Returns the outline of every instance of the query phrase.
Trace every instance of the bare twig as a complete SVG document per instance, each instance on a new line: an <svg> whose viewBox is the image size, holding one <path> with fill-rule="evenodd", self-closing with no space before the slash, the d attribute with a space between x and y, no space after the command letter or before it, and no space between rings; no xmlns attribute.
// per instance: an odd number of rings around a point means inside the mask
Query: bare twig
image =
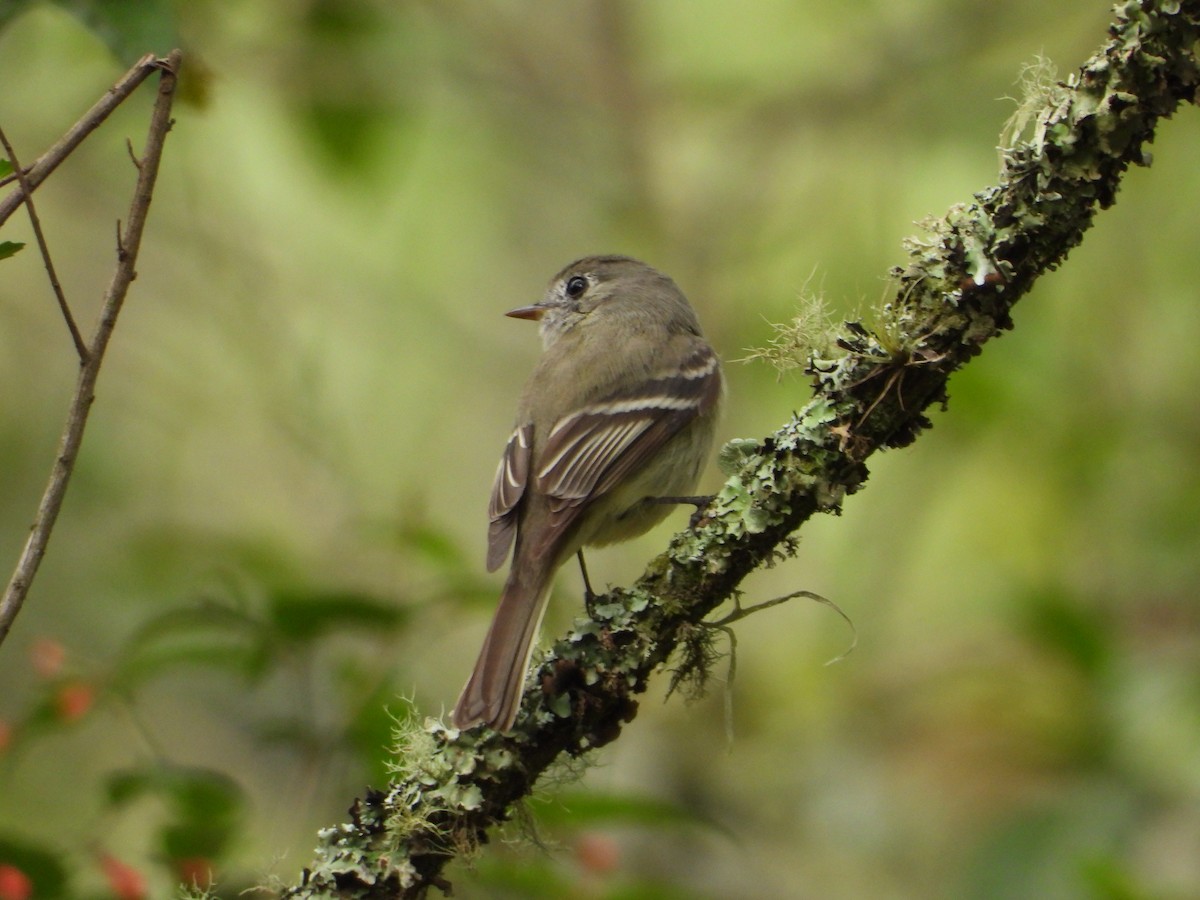
<svg viewBox="0 0 1200 900"><path fill-rule="evenodd" d="M50 283L65 321L69 330L81 364L86 365L89 356L87 348L77 326L56 273L33 200L32 189L27 175L21 167L14 150L4 131L0 127L0 141L12 166L14 174L20 183L24 200Z"/></svg>
<svg viewBox="0 0 1200 900"><path fill-rule="evenodd" d="M136 274L135 266L166 137L172 123L170 116L181 52L176 50L160 61L146 56L121 84L135 78L139 83L151 69L161 69L162 75L126 225L123 234L118 227L119 248L117 265L104 298L101 313L81 370L51 474L28 539L0 602L0 645L4 641L24 601L33 578L44 555L79 451L101 364L129 287ZM48 160L53 148L31 168L29 175L32 184L34 171L45 162L48 167L41 175L42 180L62 159ZM120 88L120 84L84 118L90 118ZM89 131L110 112L110 108L97 116ZM79 132L79 124L67 135ZM64 145L65 137L56 147Z"/></svg>
<svg viewBox="0 0 1200 900"><path fill-rule="evenodd" d="M26 179L31 189L36 189L78 145L100 125L161 63L153 54L148 54L141 59L86 113L78 120L74 126L36 160L25 172ZM0 200L0 224L4 223L21 204L25 190L19 188ZM16 171L0 179L0 186L17 181Z"/></svg>

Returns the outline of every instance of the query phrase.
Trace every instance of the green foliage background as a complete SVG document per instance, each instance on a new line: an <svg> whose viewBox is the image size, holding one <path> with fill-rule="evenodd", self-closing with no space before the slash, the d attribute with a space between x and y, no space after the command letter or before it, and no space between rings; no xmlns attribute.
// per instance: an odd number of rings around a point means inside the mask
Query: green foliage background
<svg viewBox="0 0 1200 900"><path fill-rule="evenodd" d="M588 252L631 252L674 274L727 361L771 339L770 323L790 319L807 284L848 317L875 303L913 221L967 199L995 176L998 141L1022 67L1044 53L1065 77L1102 41L1109 10L1094 0L894 0L826 6L794 2L388 3L381 0L15 4L0 7L0 122L28 163L140 55L181 39L190 59L136 280L107 362L78 472L40 577L0 659L0 718L12 736L0 755L0 863L8 843L55 857L78 895L105 896L97 847L141 869L159 897L191 855L213 860L226 892L274 875L294 879L319 827L341 820L352 796L387 779L380 760L393 716L441 714L465 678L501 579L483 574L484 506L516 394L539 349L535 333L501 313L532 300L560 265ZM787 604L740 623L737 681L694 704L648 697L637 720L567 797L551 789L530 809L549 848L489 846L476 869L452 871L461 896L1182 897L1200 895L1200 407L1200 258L1195 248L1200 116L1188 109L1160 129L1153 168L1130 173L1117 205L1018 311L1015 330L951 383L951 408L918 444L875 461L869 489L803 533L799 557L746 583L748 602L806 588L837 601L857 625L856 652L827 667L851 640L843 622L818 604ZM22 217L14 216L1 238L30 245L3 265L0 287L0 559L15 560L51 464L76 365ZM124 214L134 177L123 139L141 143L152 93L144 88L36 195L76 316L90 324L114 259L113 221ZM732 361L724 439L765 434L804 402L804 381ZM590 558L596 581L627 582L664 542L665 531ZM66 682L94 687L95 707L68 724L54 705ZM550 629L579 613L577 575L564 571ZM31 662L51 641L66 647L65 668L46 675Z"/></svg>

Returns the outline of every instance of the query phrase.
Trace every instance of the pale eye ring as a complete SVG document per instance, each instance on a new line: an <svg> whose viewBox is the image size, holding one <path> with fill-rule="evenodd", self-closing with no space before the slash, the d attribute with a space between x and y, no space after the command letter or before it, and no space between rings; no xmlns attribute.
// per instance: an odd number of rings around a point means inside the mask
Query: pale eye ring
<svg viewBox="0 0 1200 900"><path fill-rule="evenodd" d="M589 283L585 277L577 275L570 278L565 285L565 291L568 296L572 298L578 298L587 290Z"/></svg>

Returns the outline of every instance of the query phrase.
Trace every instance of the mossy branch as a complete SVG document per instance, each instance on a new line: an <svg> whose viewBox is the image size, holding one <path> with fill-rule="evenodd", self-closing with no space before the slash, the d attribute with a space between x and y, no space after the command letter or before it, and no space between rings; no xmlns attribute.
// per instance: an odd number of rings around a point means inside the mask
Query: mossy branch
<svg viewBox="0 0 1200 900"><path fill-rule="evenodd" d="M813 400L779 431L760 441L738 442L726 450L730 478L693 529L677 536L632 588L613 591L593 605L593 616L557 642L535 673L540 689L529 689L513 733L455 732L436 722L409 736L398 759L397 778L390 787L354 802L351 822L322 831L315 861L285 897L383 898L424 896L430 887L448 887L441 872L452 857L485 841L490 828L509 817L549 765L612 741L637 711L636 695L710 611L734 595L746 574L776 558L798 527L816 512L833 512L867 480L866 458L878 450L906 445L931 424L924 411L945 401L947 379L1011 324L1011 306L1079 243L1097 211L1113 204L1122 175L1131 164L1144 164L1157 122L1198 97L1200 0L1132 0L1118 7L1107 43L1064 83L1043 84L1012 125L1010 145L1002 150L1001 181L927 226L924 234L908 243L909 263L892 271L893 288L871 328L849 322L835 340L836 353L808 352L805 364L816 388Z"/></svg>

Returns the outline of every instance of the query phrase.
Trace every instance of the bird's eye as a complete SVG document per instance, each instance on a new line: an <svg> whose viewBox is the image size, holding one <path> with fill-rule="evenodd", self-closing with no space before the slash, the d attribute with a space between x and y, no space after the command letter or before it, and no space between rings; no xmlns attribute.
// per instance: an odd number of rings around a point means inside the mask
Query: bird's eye
<svg viewBox="0 0 1200 900"><path fill-rule="evenodd" d="M573 298L578 298L587 290L589 283L585 277L576 275L572 277L566 282L565 289L567 295Z"/></svg>

